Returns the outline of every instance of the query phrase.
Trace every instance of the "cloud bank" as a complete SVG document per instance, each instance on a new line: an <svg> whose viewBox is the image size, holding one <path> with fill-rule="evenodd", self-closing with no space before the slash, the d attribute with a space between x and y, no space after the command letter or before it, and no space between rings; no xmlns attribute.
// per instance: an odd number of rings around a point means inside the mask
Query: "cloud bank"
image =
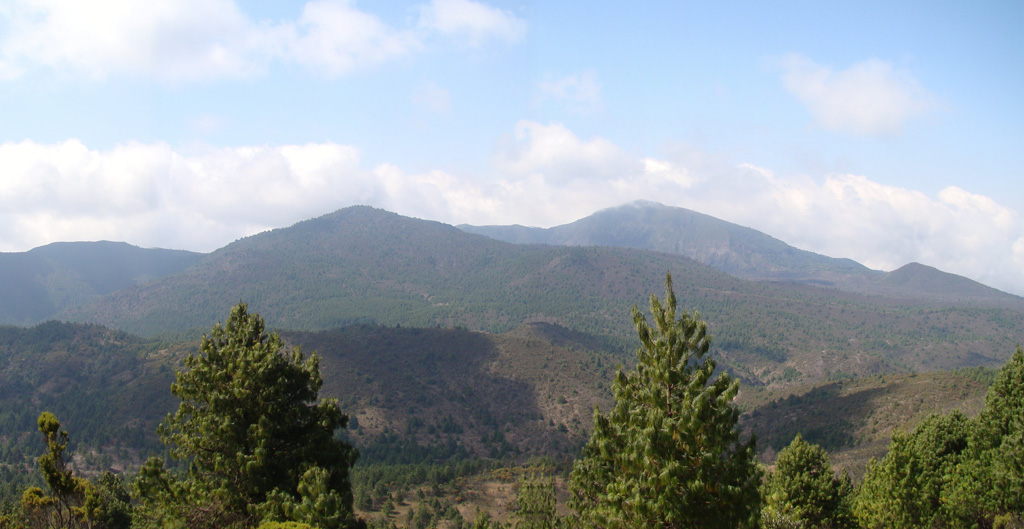
<svg viewBox="0 0 1024 529"><path fill-rule="evenodd" d="M93 150L75 139L48 145L29 141L0 145L0 166L6 168L0 182L0 251L21 251L53 241L119 239L136 245L209 251L247 235L314 217L354 204L369 204L407 215L452 223L553 225L570 222L600 209L640 198L685 207L758 229L803 249L856 260L877 269L891 270L915 260L1019 294L1024 294L1024 224L1019 213L992 199L954 186L934 195L878 183L863 175L829 174L814 178L777 175L771 170L714 156L681 144L656 157L638 157L601 138L580 138L563 125L522 121L495 146L488 177L442 171L409 172L390 163L365 168L355 147L333 143L215 148L199 152L183 152L164 144L129 143L110 150Z"/></svg>
<svg viewBox="0 0 1024 529"><path fill-rule="evenodd" d="M829 130L869 136L879 136L899 133L904 123L913 118L921 116L937 108L936 98L928 92L907 72L896 68L889 62L873 59L857 63L844 70L835 71L815 63L806 57L794 54L781 61L785 88L807 106L820 126Z"/></svg>
<svg viewBox="0 0 1024 529"><path fill-rule="evenodd" d="M148 0L144 2L105 0L82 2L59 0L15 0L0 8L0 15L7 19L7 31L0 39L0 79L15 79L36 68L97 79L123 75L147 77L175 82L262 75L274 61L301 65L314 72L334 76L406 57L427 47L428 41L441 37L470 46L479 46L491 41L517 42L526 32L526 22L511 13L468 0L435 0L418 8L419 20L408 28L393 27L345 0L316 0L305 3L297 20L253 20L232 0Z"/></svg>

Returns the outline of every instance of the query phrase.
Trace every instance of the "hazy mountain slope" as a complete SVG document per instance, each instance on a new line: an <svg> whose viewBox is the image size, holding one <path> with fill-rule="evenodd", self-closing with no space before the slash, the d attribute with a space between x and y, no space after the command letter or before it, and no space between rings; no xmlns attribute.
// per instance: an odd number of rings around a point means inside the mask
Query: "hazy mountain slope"
<svg viewBox="0 0 1024 529"><path fill-rule="evenodd" d="M1001 364L1024 334L1024 311L1014 306L936 302L863 295L799 284L745 281L678 255L624 248L516 245L466 233L448 225L408 218L367 207L356 207L244 239L211 254L183 273L119 291L61 315L71 320L95 322L146 335L183 333L194 337L227 314L230 306L244 299L276 329L325 330L356 322L427 327L461 325L470 329L503 332L527 322L549 322L602 338L608 349L620 351L634 347L629 307L645 307L650 293L662 293L665 271L672 271L681 308L700 310L715 336L716 352L736 374L753 385L789 385L873 373Z"/></svg>
<svg viewBox="0 0 1024 529"><path fill-rule="evenodd" d="M571 223L546 229L517 226L481 226L459 225L461 230L511 242L577 246L595 245L636 248L683 255L731 274L746 278L788 280L827 284L872 278L880 274L849 259L837 259L797 249L763 233L683 208L671 207L648 201L637 201L617 207L605 209Z"/></svg>
<svg viewBox="0 0 1024 529"><path fill-rule="evenodd" d="M32 324L51 318L68 307L85 303L94 298L157 278L177 273L198 262L202 254L191 252L160 249L143 249L124 243L103 241L89 242L55 243L20 253L0 253L0 324Z"/></svg>
<svg viewBox="0 0 1024 529"><path fill-rule="evenodd" d="M984 304L998 306L1020 307L1024 299L998 290L961 276L941 271L932 267L916 263L910 263L894 271L885 274L874 283L881 292L889 290L891 295L896 295L913 292L922 297L965 304Z"/></svg>
<svg viewBox="0 0 1024 529"><path fill-rule="evenodd" d="M686 256L736 276L750 279L797 282L836 288L852 292L902 298L984 304L1024 308L1024 299L990 288L968 279L914 263L890 273L872 270L850 259L834 258L798 249L761 232L689 210L646 201L639 201L606 209L572 223L546 229L517 226L458 226L462 230L510 242L573 246L598 245L652 250Z"/></svg>

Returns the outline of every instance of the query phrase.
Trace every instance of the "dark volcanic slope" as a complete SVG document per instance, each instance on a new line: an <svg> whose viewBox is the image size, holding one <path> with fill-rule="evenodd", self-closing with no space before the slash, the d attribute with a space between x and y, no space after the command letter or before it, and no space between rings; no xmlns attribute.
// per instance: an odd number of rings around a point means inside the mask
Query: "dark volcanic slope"
<svg viewBox="0 0 1024 529"><path fill-rule="evenodd" d="M144 335L196 335L226 316L231 305L245 300L275 328L313 331L360 323L429 327L460 326L499 333L529 322L545 322L601 337L606 346L619 351L636 346L629 311L633 305L645 306L649 294L662 292L665 271L672 272L681 308L699 310L712 327L716 352L734 372L751 384L784 385L869 373L1001 364L1024 334L1024 310L1012 305L901 299L857 294L801 284L745 281L679 255L625 248L515 245L464 232L444 224L408 218L368 207L355 207L241 240L213 253L183 273L114 293L62 315L71 320L101 323Z"/></svg>
<svg viewBox="0 0 1024 529"><path fill-rule="evenodd" d="M177 273L198 262L204 254L162 249L143 249L124 243L103 241L99 242L81 242L55 243L21 253L0 253L0 324L28 325L51 318L68 307L83 304L94 298L157 278Z"/></svg>

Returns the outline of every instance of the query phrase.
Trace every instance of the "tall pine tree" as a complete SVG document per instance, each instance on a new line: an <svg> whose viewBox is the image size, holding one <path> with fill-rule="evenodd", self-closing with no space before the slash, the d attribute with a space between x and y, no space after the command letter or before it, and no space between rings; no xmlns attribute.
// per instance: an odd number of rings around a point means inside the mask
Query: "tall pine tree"
<svg viewBox="0 0 1024 529"><path fill-rule="evenodd" d="M334 434L348 424L334 399L318 400L322 382L316 353L307 359L298 348L286 351L277 333L266 333L262 317L248 313L245 303L232 308L227 323L215 325L209 335L203 337L200 354L185 358L185 370L178 372L170 391L181 400L178 410L167 418L158 430L172 457L190 463L186 476L178 476L165 470L163 460L152 459L141 469L138 486L144 497L144 514L164 526L176 520L192 527L253 527L263 518L274 518L288 510L281 503L303 505L329 498L332 503L332 528L359 524L353 515L349 471L357 453ZM304 498L306 490L316 490L315 498ZM303 481L315 478L315 488Z"/></svg>
<svg viewBox="0 0 1024 529"><path fill-rule="evenodd" d="M635 306L632 315L641 344L635 371L619 371L612 386L616 404L607 417L595 409L595 430L570 476L571 504L583 526L611 528L732 528L756 527L759 516L759 470L755 461L755 441L741 442L737 423L740 413L733 402L740 384L724 373L715 375L715 363L707 355L710 345L706 324L696 315L678 314L671 276L667 276L664 304L652 295L650 303L653 327Z"/></svg>

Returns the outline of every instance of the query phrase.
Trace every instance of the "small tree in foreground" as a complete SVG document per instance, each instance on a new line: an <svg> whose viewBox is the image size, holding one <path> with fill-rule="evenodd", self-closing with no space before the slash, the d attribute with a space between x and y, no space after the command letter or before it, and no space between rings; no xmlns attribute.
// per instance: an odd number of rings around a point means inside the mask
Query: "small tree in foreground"
<svg viewBox="0 0 1024 529"><path fill-rule="evenodd" d="M758 521L760 472L756 464L754 439L742 444L737 426L739 411L733 403L740 385L725 373L715 376L715 362L706 356L710 343L705 322L684 312L677 317L676 300L668 275L664 304L652 295L650 305L654 328L634 306L633 318L641 344L635 371L617 373L613 386L615 406L606 417L596 410L594 432L570 475L571 505L583 525L610 528L726 528L755 527Z"/></svg>
<svg viewBox="0 0 1024 529"><path fill-rule="evenodd" d="M324 523L323 529L359 525L353 514L349 472L357 453L334 435L348 421L333 398L318 401L321 384L318 354L308 358L297 348L285 352L279 335L266 333L262 317L248 313L245 303L233 307L227 323L215 325L209 335L203 337L200 354L184 359L185 370L178 372L170 391L181 400L178 410L161 424L159 431L163 442L170 447L171 457L188 462L188 472L181 477L165 469L163 460L153 458L142 467L137 485L144 504L140 514L150 524L160 526L186 525L191 528L214 527L254 527L261 521L290 521ZM300 519L279 519L290 515Z"/></svg>

